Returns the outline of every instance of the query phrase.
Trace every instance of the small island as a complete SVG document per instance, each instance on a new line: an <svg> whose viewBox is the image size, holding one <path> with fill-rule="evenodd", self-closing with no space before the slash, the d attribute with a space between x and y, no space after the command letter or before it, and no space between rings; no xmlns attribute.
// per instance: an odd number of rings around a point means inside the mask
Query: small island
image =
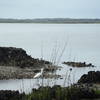
<svg viewBox="0 0 100 100"><path fill-rule="evenodd" d="M72 67L80 67L78 68L83 67L96 67L91 63L87 64L86 62L77 62L67 61L69 62L64 62L62 63Z"/></svg>

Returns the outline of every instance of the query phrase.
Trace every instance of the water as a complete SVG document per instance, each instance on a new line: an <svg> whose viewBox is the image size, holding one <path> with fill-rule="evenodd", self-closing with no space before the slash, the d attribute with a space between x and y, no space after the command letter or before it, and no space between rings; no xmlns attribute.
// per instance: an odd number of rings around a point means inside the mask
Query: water
<svg viewBox="0 0 100 100"><path fill-rule="evenodd" d="M30 55L35 58L40 58L42 57L47 60L49 60L54 57L52 56L51 56L54 46L58 49L58 54L57 59L58 59L66 42L68 43L64 53L60 61L59 65L63 66L62 70L57 72L57 73L62 75L63 79L58 79L56 83L57 84L63 85L64 81L65 75L70 73L69 71L69 67L65 66L67 65L62 65L61 62L66 61L70 61L68 60L75 61L85 61L89 63L92 63L98 67L94 68L74 68L71 73L71 82L69 83L77 82L77 81L80 77L82 75L90 70L100 70L100 45L99 47L100 39L100 24L0 24L0 46L5 46L9 47L12 46L20 48L24 48L27 52ZM23 87L22 83L24 83L24 91L30 91L33 86L36 87L36 80L32 79L31 80L32 82L30 83L30 79L23 79L23 81L21 80L8 80L0 81L0 89L7 89L18 90L23 91ZM44 81L45 85L49 85L48 84L47 80ZM54 83L50 83L51 87ZM42 53L41 54L41 49L44 52ZM68 82L66 82L66 85L68 85Z"/></svg>

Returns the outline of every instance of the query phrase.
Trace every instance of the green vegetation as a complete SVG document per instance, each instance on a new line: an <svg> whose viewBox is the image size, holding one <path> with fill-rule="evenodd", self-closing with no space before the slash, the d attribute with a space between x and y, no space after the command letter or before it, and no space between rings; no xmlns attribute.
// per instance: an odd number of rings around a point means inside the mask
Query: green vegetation
<svg viewBox="0 0 100 100"><path fill-rule="evenodd" d="M85 88L78 86L72 85L74 86L66 87L62 87L58 85L56 85L52 87L41 87L38 89L33 89L31 93L28 94L22 93L21 94L17 91L6 91L8 90L2 91L1 89L0 94L0 100L74 100L89 99L91 100L95 98L100 98L100 90L87 89L89 88L85 87Z"/></svg>
<svg viewBox="0 0 100 100"><path fill-rule="evenodd" d="M38 90L34 89L33 89L32 93L27 95L26 98L26 100L79 100L83 98L95 98L96 97L95 92L96 91L91 90L91 91L76 87L75 86L67 87L53 86L55 87L50 88L52 87L40 87Z"/></svg>
<svg viewBox="0 0 100 100"><path fill-rule="evenodd" d="M95 94L97 95L100 95L100 90L95 90Z"/></svg>

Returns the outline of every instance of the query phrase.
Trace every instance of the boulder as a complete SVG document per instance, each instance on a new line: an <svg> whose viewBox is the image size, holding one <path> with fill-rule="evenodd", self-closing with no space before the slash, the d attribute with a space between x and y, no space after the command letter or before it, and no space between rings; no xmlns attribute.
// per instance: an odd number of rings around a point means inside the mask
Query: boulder
<svg viewBox="0 0 100 100"><path fill-rule="evenodd" d="M78 83L100 83L100 71L95 71L97 72L93 71L89 71L88 74L84 74L78 81Z"/></svg>

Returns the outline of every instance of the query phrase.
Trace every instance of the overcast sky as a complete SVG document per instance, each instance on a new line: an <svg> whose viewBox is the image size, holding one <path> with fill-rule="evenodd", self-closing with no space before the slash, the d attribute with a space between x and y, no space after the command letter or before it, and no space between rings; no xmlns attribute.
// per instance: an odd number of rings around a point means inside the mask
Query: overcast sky
<svg viewBox="0 0 100 100"><path fill-rule="evenodd" d="M60 17L71 18L100 18L100 0L0 0L0 18L56 18Z"/></svg>

